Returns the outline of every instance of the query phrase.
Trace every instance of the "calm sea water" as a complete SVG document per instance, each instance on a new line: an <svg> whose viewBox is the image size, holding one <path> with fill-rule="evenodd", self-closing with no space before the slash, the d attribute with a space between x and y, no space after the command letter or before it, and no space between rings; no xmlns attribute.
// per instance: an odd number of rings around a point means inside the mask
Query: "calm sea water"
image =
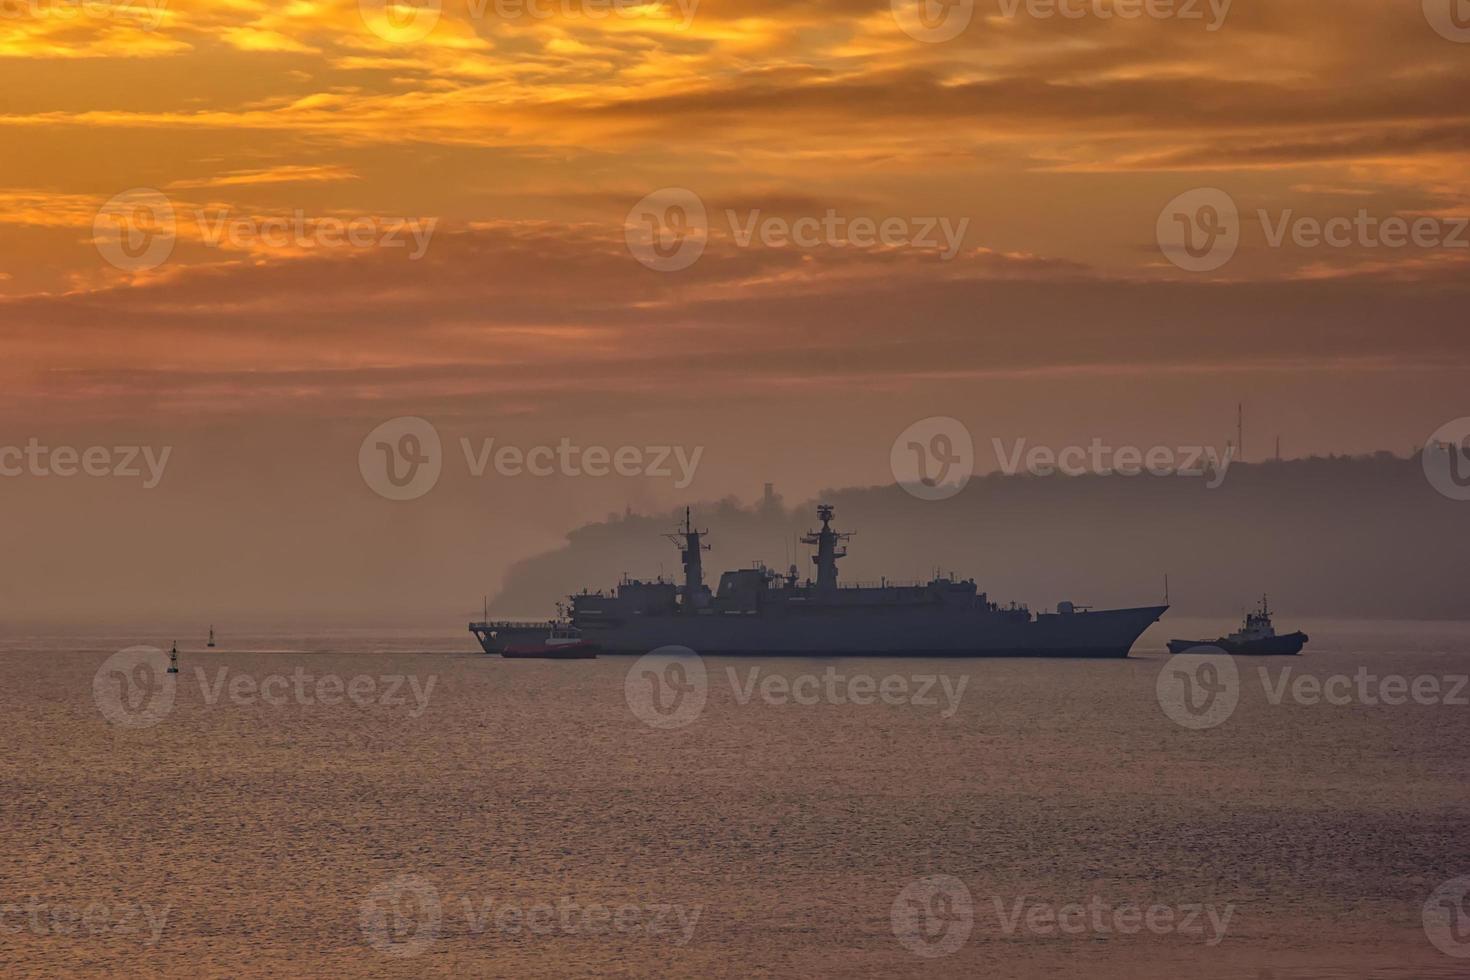
<svg viewBox="0 0 1470 980"><path fill-rule="evenodd" d="M1158 696L1167 635L1215 635L1220 625L1174 620L1147 635L1132 660L1112 662L707 659L705 679L659 669L628 679L632 659L553 663L486 659L459 630L222 634L218 650L187 642L168 706L162 685L110 658L125 647L168 639L138 634L0 635L5 753L0 758L0 974L19 975L715 975L1229 977L1450 977L1470 974L1470 910L1453 880L1470 874L1470 706L1443 703L1470 666L1470 627L1446 623L1298 623L1314 637L1305 658L1241 662L1235 709L1214 727L1190 728L1171 719ZM1386 676L1401 676L1434 703L1365 704L1354 676L1376 700ZM1315 698L1303 672L1328 683L1339 705Z"/></svg>

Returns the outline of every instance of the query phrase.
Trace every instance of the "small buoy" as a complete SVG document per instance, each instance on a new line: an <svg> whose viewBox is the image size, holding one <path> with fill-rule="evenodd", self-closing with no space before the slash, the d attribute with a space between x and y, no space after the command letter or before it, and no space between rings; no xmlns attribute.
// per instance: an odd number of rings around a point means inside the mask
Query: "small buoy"
<svg viewBox="0 0 1470 980"><path fill-rule="evenodd" d="M214 648L216 645L214 631L211 624L209 631L209 636L207 644L207 648Z"/></svg>
<svg viewBox="0 0 1470 980"><path fill-rule="evenodd" d="M179 673L177 644L175 640L170 655L170 664L166 672L170 674L175 674Z"/></svg>

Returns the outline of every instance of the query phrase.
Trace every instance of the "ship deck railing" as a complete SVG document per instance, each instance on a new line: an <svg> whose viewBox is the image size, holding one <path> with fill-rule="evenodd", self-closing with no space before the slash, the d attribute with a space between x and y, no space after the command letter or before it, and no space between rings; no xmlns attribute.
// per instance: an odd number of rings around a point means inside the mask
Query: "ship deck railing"
<svg viewBox="0 0 1470 980"><path fill-rule="evenodd" d="M483 621L471 622L468 626L472 629L496 630L501 629L541 629L550 630L559 624L553 621L524 621L499 620L495 621Z"/></svg>
<svg viewBox="0 0 1470 980"><path fill-rule="evenodd" d="M839 589L868 589L891 588L922 588L927 587L928 583L917 581L880 580L876 581L842 581L838 584Z"/></svg>

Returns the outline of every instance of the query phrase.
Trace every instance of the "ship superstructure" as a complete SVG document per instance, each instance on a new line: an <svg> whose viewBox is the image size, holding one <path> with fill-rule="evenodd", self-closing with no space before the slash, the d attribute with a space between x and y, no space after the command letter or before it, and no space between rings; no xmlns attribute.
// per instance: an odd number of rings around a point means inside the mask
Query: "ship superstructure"
<svg viewBox="0 0 1470 980"><path fill-rule="evenodd" d="M840 585L838 567L851 534L833 528L834 508L824 504L817 509L821 525L801 539L814 547L815 578L799 581L795 565L785 576L761 564L722 573L713 593L704 582L702 556L709 548L687 509L684 523L669 536L680 550L684 573L682 583L624 578L611 593L584 591L571 596L570 623L603 654L643 654L664 646L683 646L702 654L1125 657L1140 634L1166 611L1167 605L1096 611L1063 601L1054 612L1033 613L1024 605L992 603L973 580L938 576L923 584ZM521 624L470 624L486 652L499 652ZM546 624L524 624L544 631Z"/></svg>

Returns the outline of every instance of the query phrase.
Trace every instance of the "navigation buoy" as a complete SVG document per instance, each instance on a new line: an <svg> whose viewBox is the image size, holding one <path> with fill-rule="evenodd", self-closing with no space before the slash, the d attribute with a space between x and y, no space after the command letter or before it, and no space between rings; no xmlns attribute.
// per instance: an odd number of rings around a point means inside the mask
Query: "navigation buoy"
<svg viewBox="0 0 1470 980"><path fill-rule="evenodd" d="M170 674L175 674L179 673L177 644L175 640L170 655L170 664L166 672Z"/></svg>
<svg viewBox="0 0 1470 980"><path fill-rule="evenodd" d="M216 646L214 630L211 624L209 631L209 636L207 644L207 648L213 648Z"/></svg>

